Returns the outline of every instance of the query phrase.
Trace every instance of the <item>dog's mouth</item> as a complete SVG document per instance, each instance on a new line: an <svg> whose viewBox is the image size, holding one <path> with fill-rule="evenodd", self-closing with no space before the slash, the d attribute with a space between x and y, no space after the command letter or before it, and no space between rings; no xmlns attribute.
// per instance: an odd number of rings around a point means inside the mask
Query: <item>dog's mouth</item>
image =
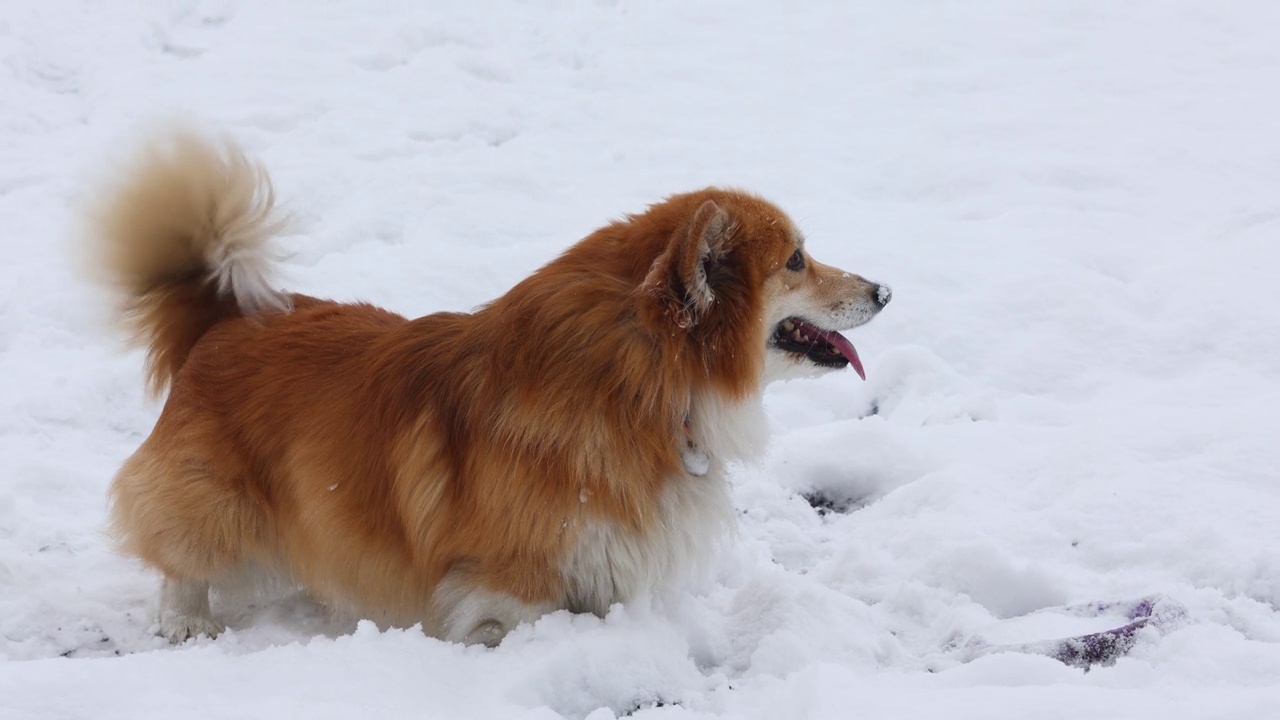
<svg viewBox="0 0 1280 720"><path fill-rule="evenodd" d="M770 345L779 350L801 357L819 366L838 369L851 364L861 379L866 380L865 372L857 352L852 343L838 332L824 330L797 317L792 317L784 320L778 324L770 340Z"/></svg>

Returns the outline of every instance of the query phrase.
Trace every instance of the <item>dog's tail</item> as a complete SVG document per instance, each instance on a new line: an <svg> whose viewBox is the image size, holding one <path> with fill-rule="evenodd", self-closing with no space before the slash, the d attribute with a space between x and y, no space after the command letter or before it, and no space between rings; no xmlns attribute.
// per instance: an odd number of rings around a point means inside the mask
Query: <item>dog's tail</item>
<svg viewBox="0 0 1280 720"><path fill-rule="evenodd" d="M289 297L272 286L273 256L268 247L269 240L284 229L287 220L275 211L272 184L264 169L228 140L210 140L190 132L177 132L150 149L120 186L99 200L90 217L94 268L121 298L121 312L136 342L148 348L147 377L149 392L160 395L171 383L197 341L215 324L226 317L289 310Z"/></svg>

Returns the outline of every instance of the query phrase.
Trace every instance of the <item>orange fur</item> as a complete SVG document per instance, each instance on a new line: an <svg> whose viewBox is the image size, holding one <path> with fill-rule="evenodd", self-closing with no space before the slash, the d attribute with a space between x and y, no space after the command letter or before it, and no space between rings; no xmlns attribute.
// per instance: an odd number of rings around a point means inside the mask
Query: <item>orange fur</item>
<svg viewBox="0 0 1280 720"><path fill-rule="evenodd" d="M151 386L170 392L153 432L119 472L112 488L112 521L125 549L161 571L168 582L197 595L252 563L297 581L318 597L390 624L421 622L433 634L470 641L493 642L515 622L558 607L601 612L623 596L625 562L616 549L583 546L626 538L643 552L672 514L680 484L724 483L719 464L712 477L694 476L682 466L681 450L701 434L688 424L715 421L698 407L759 405L769 329L766 305L798 283L816 292L819 278L779 280L798 240L793 224L773 205L743 192L710 189L674 197L595 232L490 304L470 314L440 313L411 320L366 304L343 304L302 296L246 308L240 262L258 262L262 239L277 227L264 174L232 147L203 144L187 138L173 151L152 156L104 207L100 243L111 250L105 263L150 354ZM484 606L467 620L441 596L444 589ZM572 561L606 551L601 578L585 576ZM866 295L871 285L854 276L820 291ZM240 229L240 256L218 249L229 242L228 226ZM677 532L720 536L724 526L674 528ZM499 618L484 603L530 609ZM194 625L165 633L177 640L206 626ZM177 612L206 613L193 600ZM496 624L476 635L475 620ZM221 269L207 258L232 257Z"/></svg>

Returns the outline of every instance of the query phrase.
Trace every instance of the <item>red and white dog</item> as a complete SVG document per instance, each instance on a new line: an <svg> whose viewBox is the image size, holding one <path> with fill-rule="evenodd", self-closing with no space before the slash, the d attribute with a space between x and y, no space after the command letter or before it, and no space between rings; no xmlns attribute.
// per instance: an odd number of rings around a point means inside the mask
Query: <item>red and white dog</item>
<svg viewBox="0 0 1280 720"><path fill-rule="evenodd" d="M888 288L812 260L794 223L774 205L742 191L711 189L677 195L593 233L496 300L472 313L439 313L412 320L367 304L344 304L278 291L270 282L269 239L281 229L268 176L232 144L180 134L152 148L122 186L107 194L93 218L98 262L122 297L123 312L148 353L149 389L169 394L153 432L118 472L111 489L111 520L123 548L163 573L160 632L173 642L222 629L210 612L209 591L258 568L302 586L322 601L391 626L421 623L428 633L451 640L494 644L516 625L556 609L604 613L611 604L656 588L707 557L733 523L724 463L757 454L765 442L760 393L767 382L861 364L853 345L838 332L868 322L891 298Z"/></svg>

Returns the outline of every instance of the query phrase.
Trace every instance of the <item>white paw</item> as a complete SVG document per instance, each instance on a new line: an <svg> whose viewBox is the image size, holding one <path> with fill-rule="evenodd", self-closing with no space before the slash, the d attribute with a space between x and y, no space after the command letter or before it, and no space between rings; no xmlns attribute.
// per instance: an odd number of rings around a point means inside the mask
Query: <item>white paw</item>
<svg viewBox="0 0 1280 720"><path fill-rule="evenodd" d="M710 456L705 452L691 444L682 453L682 459L685 470L691 475L698 476L704 476L708 473L710 464Z"/></svg>
<svg viewBox="0 0 1280 720"><path fill-rule="evenodd" d="M202 635L213 639L224 630L225 626L209 617L171 613L162 614L160 625L160 634L170 642L176 644L181 643L190 638L197 637Z"/></svg>
<svg viewBox="0 0 1280 720"><path fill-rule="evenodd" d="M481 644L491 648L496 647L507 633L501 624L491 618L480 623L469 632L463 641L466 645Z"/></svg>

